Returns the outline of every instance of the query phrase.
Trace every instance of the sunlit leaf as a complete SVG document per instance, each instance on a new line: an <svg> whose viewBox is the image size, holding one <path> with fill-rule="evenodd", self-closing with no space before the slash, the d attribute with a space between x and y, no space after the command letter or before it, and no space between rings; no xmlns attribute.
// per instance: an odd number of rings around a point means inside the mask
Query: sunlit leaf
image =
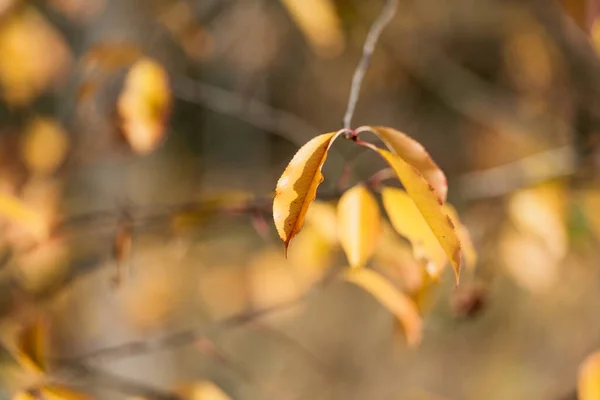
<svg viewBox="0 0 600 400"><path fill-rule="evenodd" d="M135 63L129 71L126 78L124 87L118 101L118 111L121 118L123 133L133 150L141 154L147 154L153 151L161 144L165 131L165 125L171 108L171 93L167 74L161 65L151 59L143 58Z"/></svg>
<svg viewBox="0 0 600 400"><path fill-rule="evenodd" d="M338 217L338 231L342 247L345 252L351 267L362 267L372 255L374 251L381 233L381 218L378 205L376 200L366 187L362 185L358 185L345 192L339 200L337 213Z"/></svg>
<svg viewBox="0 0 600 400"><path fill-rule="evenodd" d="M422 320L416 306L410 298L397 289L387 280L383 276L372 270L363 268L357 269L349 269L344 274L344 279L360 287L369 293L398 318L404 329L407 341L410 346L415 346L420 342L422 334Z"/></svg>
<svg viewBox="0 0 600 400"><path fill-rule="evenodd" d="M433 277L438 277L441 271L446 264L448 260L446 253L430 226L410 196L403 190L390 187L384 187L382 191L382 196L384 207L395 230L410 241L413 248L413 252L416 259L425 264L429 274Z"/></svg>
<svg viewBox="0 0 600 400"><path fill-rule="evenodd" d="M600 399L600 351L596 351L587 357L582 363L579 370L577 390L579 400L596 400Z"/></svg>
<svg viewBox="0 0 600 400"><path fill-rule="evenodd" d="M22 150L23 160L30 170L35 173L46 174L53 173L65 158L69 144L67 134L57 122L48 118L37 118L31 122L25 133L22 145Z"/></svg>
<svg viewBox="0 0 600 400"><path fill-rule="evenodd" d="M273 206L273 218L278 232L285 245L286 254L291 240L302 228L307 211L309 206L316 196L317 187L324 180L321 169L326 159L329 148L340 133L332 132L315 137L301 147L292 159L278 181Z"/></svg>
<svg viewBox="0 0 600 400"><path fill-rule="evenodd" d="M446 199L448 189L446 176L430 156L426 149L420 143L403 133L394 129L387 127L378 126L374 127L364 127L378 135L391 152L399 156L407 163L416 168L431 185L444 202Z"/></svg>
<svg viewBox="0 0 600 400"><path fill-rule="evenodd" d="M336 11L335 6L332 0L281 0L315 52L321 56L330 57L338 55L343 49L345 44L344 36L340 27L340 21Z"/></svg>
<svg viewBox="0 0 600 400"><path fill-rule="evenodd" d="M421 174L416 168L405 162L402 158L383 149L378 149L373 146L373 149L379 153L393 169L429 226L450 260L454 270L457 284L458 284L461 265L461 248L459 238L452 221L444 207L444 204L431 185Z"/></svg>
<svg viewBox="0 0 600 400"><path fill-rule="evenodd" d="M47 366L45 360L46 326L40 316L28 324L19 332L16 343L16 349L17 359L28 369L37 374L41 374L45 372Z"/></svg>

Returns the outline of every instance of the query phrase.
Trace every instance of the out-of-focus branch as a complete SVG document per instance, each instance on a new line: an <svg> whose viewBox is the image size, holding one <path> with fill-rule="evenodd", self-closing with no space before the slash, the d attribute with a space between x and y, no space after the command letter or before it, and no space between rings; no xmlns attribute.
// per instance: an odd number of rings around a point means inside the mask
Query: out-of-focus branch
<svg viewBox="0 0 600 400"><path fill-rule="evenodd" d="M299 146L303 144L309 139L322 132L303 119L292 113L272 107L256 99L247 97L183 75L172 75L171 80L173 93L175 97L188 102L200 104L210 110L227 115L233 116L268 132L278 133Z"/></svg>
<svg viewBox="0 0 600 400"><path fill-rule="evenodd" d="M459 181L459 190L463 198L467 200L472 200L502 196L522 188L540 183L547 180L571 175L575 172L577 156L575 150L570 146L564 146L520 159L514 162L485 170L472 172L462 176Z"/></svg>
<svg viewBox="0 0 600 400"><path fill-rule="evenodd" d="M353 75L347 107L343 120L343 125L344 129L351 129L351 122L359 97L362 81L368 67L377 42L383 30L388 24L396 13L398 0L387 0L380 14L371 27L364 44L361 58L355 70Z"/></svg>

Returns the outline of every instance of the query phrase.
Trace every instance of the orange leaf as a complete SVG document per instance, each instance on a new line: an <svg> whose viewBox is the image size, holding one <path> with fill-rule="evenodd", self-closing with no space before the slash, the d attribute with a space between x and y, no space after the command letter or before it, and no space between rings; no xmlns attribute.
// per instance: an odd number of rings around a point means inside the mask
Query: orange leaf
<svg viewBox="0 0 600 400"><path fill-rule="evenodd" d="M597 351L587 357L580 366L578 378L578 400L596 400L600 399L600 351Z"/></svg>
<svg viewBox="0 0 600 400"><path fill-rule="evenodd" d="M316 197L317 186L324 180L321 169L326 159L329 148L340 133L333 132L320 135L312 139L299 149L290 162L278 181L273 206L273 214L274 222L280 237L284 241L286 254L291 240L302 228L309 205Z"/></svg>
<svg viewBox="0 0 600 400"><path fill-rule="evenodd" d="M368 260L372 256L377 244L381 231L381 218L378 205L376 200L366 187L362 185L357 185L344 193L339 201L337 210L338 232L342 246L347 256L351 267L362 267Z"/></svg>
<svg viewBox="0 0 600 400"><path fill-rule="evenodd" d="M450 260L455 272L456 282L458 285L461 265L461 246L459 238L453 223L448 214L443 202L431 185L415 167L407 163L400 157L385 150L372 146L371 148L378 152L392 168L395 172L442 247Z"/></svg>
<svg viewBox="0 0 600 400"><path fill-rule="evenodd" d="M152 60L145 58L136 62L127 74L124 88L118 100L118 109L122 122L122 130L127 140L134 151L141 154L148 154L157 148L161 142L164 134L166 120L170 111L171 97L167 74L161 65Z"/></svg>
<svg viewBox="0 0 600 400"><path fill-rule="evenodd" d="M377 299L380 303L395 315L403 326L405 331L407 341L410 346L416 345L420 342L422 333L422 321L417 308L413 301L398 290L386 279L381 275L371 269L362 268L347 270L343 276L345 280L354 284L364 289Z"/></svg>
<svg viewBox="0 0 600 400"><path fill-rule="evenodd" d="M375 127L363 127L378 135L391 152L396 154L409 164L416 168L431 185L443 201L446 201L447 191L447 180L445 175L421 144L405 134L392 128L379 126Z"/></svg>

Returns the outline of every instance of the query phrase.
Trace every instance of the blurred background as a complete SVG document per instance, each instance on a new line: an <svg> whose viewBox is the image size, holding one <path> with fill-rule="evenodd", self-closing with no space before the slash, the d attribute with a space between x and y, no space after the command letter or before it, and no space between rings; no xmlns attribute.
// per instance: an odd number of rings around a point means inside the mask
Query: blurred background
<svg viewBox="0 0 600 400"><path fill-rule="evenodd" d="M404 399L575 400L580 363L600 347L600 64L596 48L600 49L600 6L593 0L400 0L395 16L380 38L364 81L353 123L392 126L421 142L449 178L448 201L456 207L478 253L476 266L464 270L458 288L448 267L436 285L426 281L406 242L396 236L380 246L371 264L418 305L423 321L420 346L410 348L396 319L369 294L343 282L320 283L329 273L347 265L335 233L335 193L341 182L358 183L385 167L382 162L347 141L337 141L325 165L321 197L286 260L270 214L275 183L296 150L313 136L341 129L351 81L367 33L384 1L313 0L0 0L0 385L0 399L10 399L36 381L18 364L18 331L41 315L46 323L48 378L97 399Z"/></svg>

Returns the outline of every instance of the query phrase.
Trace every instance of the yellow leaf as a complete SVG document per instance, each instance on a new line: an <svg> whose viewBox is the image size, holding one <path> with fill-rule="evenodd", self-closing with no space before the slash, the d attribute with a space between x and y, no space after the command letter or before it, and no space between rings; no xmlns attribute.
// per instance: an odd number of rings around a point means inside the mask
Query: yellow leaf
<svg viewBox="0 0 600 400"><path fill-rule="evenodd" d="M148 154L157 148L161 142L165 129L166 120L170 111L171 97L167 73L159 63L147 58L143 58L135 63L127 75L124 88L118 100L118 109L122 122L123 133L134 151L141 154Z"/></svg>
<svg viewBox="0 0 600 400"><path fill-rule="evenodd" d="M596 351L596 352L588 356L581 365L579 370L577 391L578 391L578 400L596 400L600 399L600 351Z"/></svg>
<svg viewBox="0 0 600 400"><path fill-rule="evenodd" d="M320 135L312 139L299 149L290 162L277 183L275 196L273 204L273 218L278 232L285 245L286 254L291 240L302 228L309 205L316 197L317 186L324 180L321 169L326 159L329 148L340 133L333 132Z"/></svg>
<svg viewBox="0 0 600 400"><path fill-rule="evenodd" d="M68 138L66 133L59 124L52 120L47 118L38 118L31 122L26 132L22 145L22 149L23 158L26 164L31 171L42 174L48 174L54 172L58 166L62 163L66 155L68 147Z"/></svg>
<svg viewBox="0 0 600 400"><path fill-rule="evenodd" d="M430 156L423 145L413 139L405 134L392 128L378 126L376 127L364 127L377 135L381 139L391 152L396 154L409 164L416 168L431 185L443 201L446 201L447 191L447 181L446 176Z"/></svg>
<svg viewBox="0 0 600 400"><path fill-rule="evenodd" d="M41 397L45 400L93 400L90 396L77 392L71 389L61 385L54 384L50 384L45 386L41 389Z"/></svg>
<svg viewBox="0 0 600 400"><path fill-rule="evenodd" d="M424 281L422 264L415 257L410 244L400 238L400 237L391 225L385 221L382 225L382 234L376 251L373 257L373 261L379 270L397 285L401 285L404 291L411 294L416 292L422 286Z"/></svg>
<svg viewBox="0 0 600 400"><path fill-rule="evenodd" d="M281 0L315 52L319 55L329 57L336 56L343 50L345 43L344 39L340 26L340 22L332 0Z"/></svg>
<svg viewBox="0 0 600 400"><path fill-rule="evenodd" d="M332 246L337 244L339 240L337 228L337 212L335 203L315 200L311 205L306 215L305 221L311 224L328 243Z"/></svg>
<svg viewBox="0 0 600 400"><path fill-rule="evenodd" d="M338 227L338 231L342 247L345 252L351 267L362 267L372 256L377 244L381 231L381 218L378 205L376 200L366 187L362 185L358 185L345 192L339 200L337 213Z"/></svg>
<svg viewBox="0 0 600 400"><path fill-rule="evenodd" d="M382 156L395 172L442 247L450 260L454 270L457 284L458 284L461 265L461 247L459 239L453 223L444 207L444 203L433 188L417 169L406 162L398 156L382 149L378 149L373 146L373 148Z"/></svg>
<svg viewBox="0 0 600 400"><path fill-rule="evenodd" d="M466 226L464 226L460 220L458 213L454 207L446 202L445 207L448 214L452 220L457 231L460 240L462 252L465 264L467 268L472 268L476 265L478 257L473 243L469 232Z"/></svg>
<svg viewBox="0 0 600 400"><path fill-rule="evenodd" d="M181 395L185 398L191 400L229 400L232 398L223 391L220 387L213 383L209 381L202 381L198 383L187 385L181 389Z"/></svg>
<svg viewBox="0 0 600 400"><path fill-rule="evenodd" d="M18 392L13 398L12 396L12 400L38 400L36 397L31 394L27 392Z"/></svg>
<svg viewBox="0 0 600 400"><path fill-rule="evenodd" d="M26 368L37 374L43 374L46 368L45 357L45 326L42 319L38 317L20 331L17 338L16 351L16 355L19 362Z"/></svg>
<svg viewBox="0 0 600 400"><path fill-rule="evenodd" d="M7 219L25 228L37 238L43 238L48 236L49 232L49 227L43 215L29 207L19 199L11 195L4 193L0 193L0 219L3 218Z"/></svg>
<svg viewBox="0 0 600 400"><path fill-rule="evenodd" d="M364 268L358 269L350 269L345 272L344 279L364 289L377 299L380 303L395 315L403 326L408 344L412 346L416 345L420 342L422 334L422 321L417 308L411 299L398 290L388 281L383 276L372 270Z"/></svg>
<svg viewBox="0 0 600 400"><path fill-rule="evenodd" d="M416 259L423 262L428 265L428 270L432 275L437 276L446 263L448 259L444 250L423 215L409 195L403 190L390 187L384 187L382 191L382 196L384 207L395 230L401 235L410 241L413 248L413 252Z"/></svg>

